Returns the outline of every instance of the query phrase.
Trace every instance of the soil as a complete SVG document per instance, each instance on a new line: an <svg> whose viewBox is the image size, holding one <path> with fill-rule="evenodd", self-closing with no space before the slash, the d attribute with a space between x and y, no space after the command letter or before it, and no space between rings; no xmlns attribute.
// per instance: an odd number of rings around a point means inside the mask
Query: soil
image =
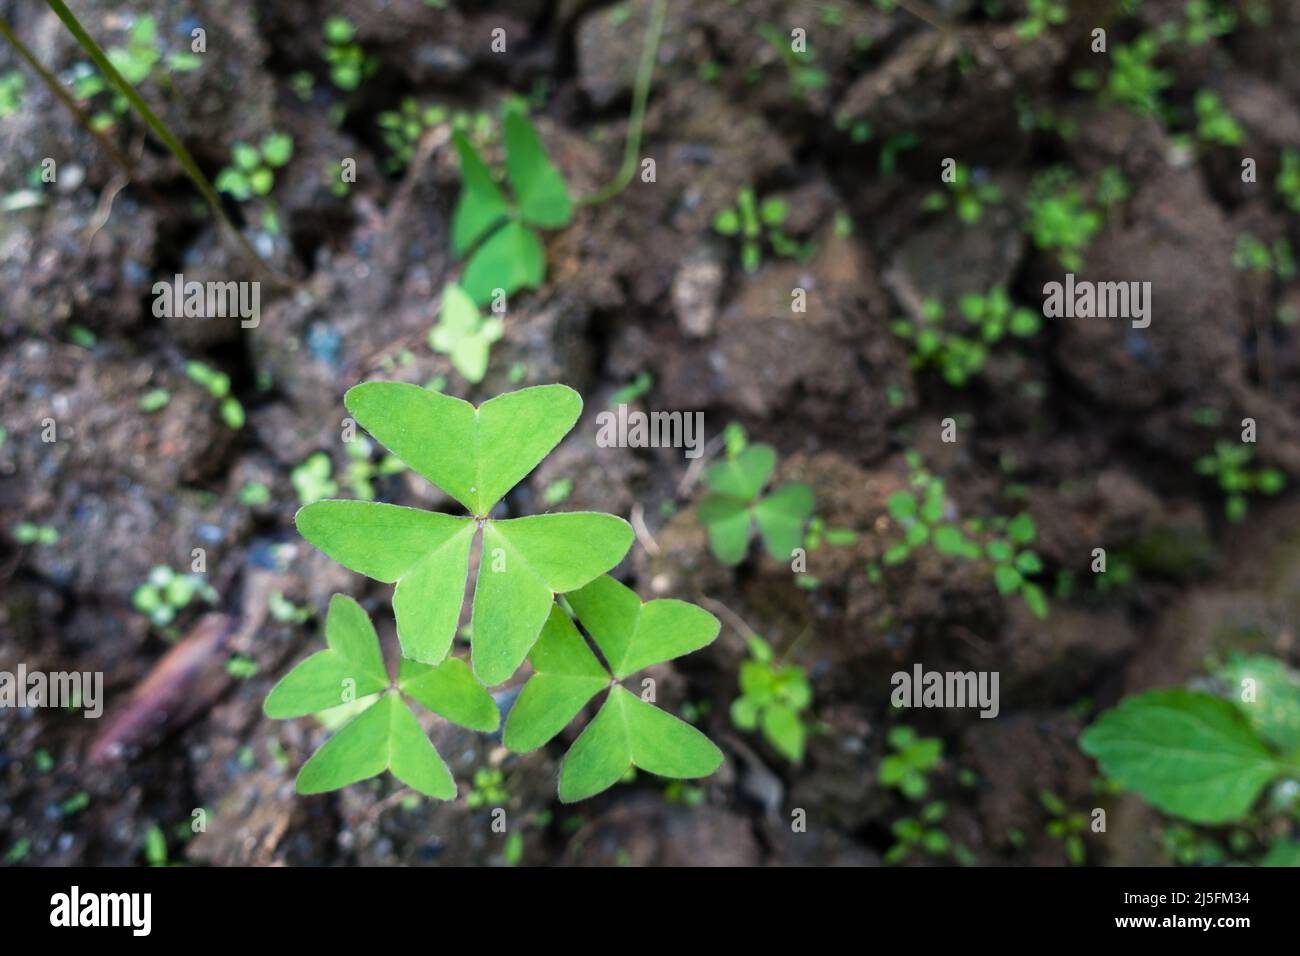
<svg viewBox="0 0 1300 956"><path fill-rule="evenodd" d="M1026 41L1013 31L1023 3L932 2L948 29L865 2L670 2L640 149L657 171L546 238L546 284L513 300L484 381L472 386L425 343L440 290L460 269L448 246L459 168L445 125L406 169L395 168L374 118L406 97L491 113L505 95L537 93L533 116L573 195L588 196L614 176L628 131L632 82L653 0L465 3L392 0L204 4L84 0L77 15L104 45L122 44L133 16L153 15L170 50L206 28L204 66L140 88L211 178L230 161L230 145L288 131L296 152L275 180L280 232L268 233L246 203L226 207L290 288L263 281L261 324L153 316L154 281L262 278L216 224L172 157L129 116L108 132L136 165L130 183L9 48L0 49L0 73L22 69L27 94L0 126L0 200L26 188L44 157L57 157L59 174L34 203L0 215L0 669L103 671L108 713L98 722L62 710L0 708L0 854L10 863L141 864L150 827L162 830L170 862L194 864L503 864L508 842L466 798L477 769L500 768L524 864L878 865L914 803L876 780L888 729L901 721L945 743L930 792L948 805L945 829L979 864L1066 864L1038 794L1046 788L1075 810L1109 807L1110 831L1086 839L1088 864L1163 864L1166 820L1135 798L1100 793L1076 737L1099 710L1140 689L1195 684L1208 656L1245 647L1300 664L1300 500L1253 497L1244 523L1227 522L1221 492L1193 466L1246 417L1257 421L1256 461L1300 482L1300 336L1273 316L1300 305L1300 284L1232 266L1239 234L1300 244L1300 222L1271 191L1283 150L1300 147L1300 8L1263 2L1272 17L1173 56L1167 101L1186 109L1198 89L1213 89L1246 130L1243 147L1206 146L1071 85L1099 25L1117 42L1182 16L1182 0L1150 0L1123 20L1104 3L1072 3L1070 20ZM708 649L654 670L663 707L690 705L728 758L719 773L683 791L645 774L574 807L559 804L554 779L568 736L524 757L426 714L427 728L461 784L462 798L437 804L382 778L321 797L295 797L293 774L329 733L313 720L270 722L260 704L277 677L320 645L319 624L331 593L357 596L395 655L389 589L338 567L295 535L293 467L321 451L345 474L342 392L367 377L425 383L442 376L447 390L475 402L522 386L562 381L583 393L587 411L568 439L507 500L511 514L546 510L545 490L569 478L573 493L556 508L638 516L645 529L617 574L641 592L722 607L723 635ZM1155 320L1144 331L1115 320L1046 320L1038 336L994 347L985 371L963 389L909 365L909 347L889 326L932 297L955 316L961 295L1000 287L1037 312L1044 284L1066 271L1024 231L1024 199L1036 175L1063 163L1090 189L1114 166L1131 184L1087 249L1079 279L1150 281ZM600 448L594 416L642 372L653 380L639 408L703 412L710 438L734 420L779 452L777 479L809 482L824 526L858 531L856 542L809 552L810 589L756 546L736 569L714 559L695 510L703 486L680 450ZM869 576L898 535L885 500L908 483L905 450L916 449L962 516L1033 515L1052 609L1045 621L997 592L986 567L927 549ZM729 721L749 627L810 675L815 731L799 766ZM744 184L789 203L788 233L815 251L803 261L771 254L752 275L711 221ZM921 661L927 669L999 671L1000 717L950 710L890 711L890 675ZM217 603L196 602L163 628L131 604L154 565L185 569L202 547ZM1005 195L973 226L921 207L949 156ZM378 67L353 94L333 88L320 52L325 15L347 16ZM0 13L60 75L86 56L43 6L0 3ZM805 28L826 81L800 96L758 24ZM185 368L194 359L227 373L248 420L236 431ZM448 499L409 473L375 479L379 499L437 509ZM1092 583L1093 548L1126 559L1133 580L1100 592ZM23 521L57 530L57 544L19 545L11 532ZM274 592L310 612L306 622L281 621L264 610ZM354 157L358 180L345 197L333 194L327 172ZM908 135L892 172L881 172L881 147ZM172 396L160 411L141 410L141 396L160 387ZM1049 592L1062 570L1080 582L1071 598ZM1256 160L1257 184L1241 183L1240 156ZM1075 130L1069 138L1026 119L1031 113ZM232 655L256 664L253 677L231 676ZM265 504L240 498L251 483L270 490ZM790 311L793 288L808 291L808 311ZM509 53L493 53L489 36L504 28ZM292 79L305 70L315 81L304 99ZM817 19L826 6L842 11L839 28Z"/></svg>

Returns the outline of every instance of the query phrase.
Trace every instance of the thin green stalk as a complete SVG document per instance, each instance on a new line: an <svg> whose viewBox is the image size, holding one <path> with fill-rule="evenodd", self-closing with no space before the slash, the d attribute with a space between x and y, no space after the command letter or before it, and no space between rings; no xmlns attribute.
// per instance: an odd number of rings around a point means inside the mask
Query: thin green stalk
<svg viewBox="0 0 1300 956"><path fill-rule="evenodd" d="M666 17L666 0L657 0L651 11L642 53L634 83L632 108L629 121L629 128L622 165L614 180L598 191L575 201L576 206L597 205L618 195L633 181L638 163L645 114L659 45Z"/></svg>
<svg viewBox="0 0 1300 956"><path fill-rule="evenodd" d="M281 275L260 257L247 239L231 222L223 209L220 197L185 147L143 99L130 83L123 78L96 42L88 33L62 0L46 0L47 4L78 42L105 76L130 103L135 110L174 156L220 221L236 239L247 256L278 284L291 285L293 281Z"/></svg>

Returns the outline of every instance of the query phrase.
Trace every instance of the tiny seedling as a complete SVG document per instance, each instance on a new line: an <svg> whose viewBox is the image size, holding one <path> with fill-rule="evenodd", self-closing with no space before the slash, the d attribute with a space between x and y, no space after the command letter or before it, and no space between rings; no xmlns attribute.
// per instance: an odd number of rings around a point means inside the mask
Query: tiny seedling
<svg viewBox="0 0 1300 956"><path fill-rule="evenodd" d="M291 480L300 504L307 505L325 498L332 497L338 493L338 483L332 479L333 466L329 456L324 452L315 452L291 470Z"/></svg>
<svg viewBox="0 0 1300 956"><path fill-rule="evenodd" d="M0 74L0 119L6 118L18 112L22 105L26 86L22 73L16 70L11 70Z"/></svg>
<svg viewBox="0 0 1300 956"><path fill-rule="evenodd" d="M452 365L471 383L480 383L486 372L491 344L503 338L504 322L496 317L484 318L472 298L458 285L449 283L444 290L438 324L429 331L429 345L434 351L448 355Z"/></svg>
<svg viewBox="0 0 1300 956"><path fill-rule="evenodd" d="M385 165L391 173L405 168L414 157L417 144L425 131L447 121L449 114L447 107L435 104L421 105L414 97L407 97L402 100L398 110L379 112L376 122L381 131L381 137L389 154Z"/></svg>
<svg viewBox="0 0 1300 956"><path fill-rule="evenodd" d="M366 78L371 76L377 71L379 64L377 57L366 53L356 41L356 26L345 17L331 16L325 20L322 28L325 43L323 54L329 69L330 79L338 89L348 92L356 90Z"/></svg>
<svg viewBox="0 0 1300 956"><path fill-rule="evenodd" d="M699 607L674 599L657 599L643 604L636 593L604 574L565 597L606 663L598 659L572 620L558 605L553 607L541 635L528 657L535 673L524 686L506 721L503 737L506 747L517 752L531 752L551 740L600 692L609 690L604 703L567 753L561 763L559 795L563 803L585 799L614 785L634 767L664 777L681 780L709 776L722 764L722 753L703 733L626 689L621 682L647 667L688 654L712 643L721 629L717 619Z"/></svg>
<svg viewBox="0 0 1300 956"><path fill-rule="evenodd" d="M17 524L13 530L13 538L15 542L21 545L51 546L58 543L60 536L58 530L51 526L41 525L25 521Z"/></svg>
<svg viewBox="0 0 1300 956"><path fill-rule="evenodd" d="M1050 837L1063 842L1069 864L1075 866L1082 866L1086 861L1086 851L1082 836L1087 829L1087 817L1081 813L1068 811L1063 801L1053 793L1045 789L1039 791L1039 801L1052 818L1047 824L1044 832Z"/></svg>
<svg viewBox="0 0 1300 956"><path fill-rule="evenodd" d="M521 288L538 288L545 277L545 253L536 228L559 229L569 224L574 210L563 176L551 162L532 123L516 105L506 109L503 127L506 157L506 178L513 192L513 201L508 199L466 135L458 129L452 137L461 162L462 191L453 214L451 244L453 254L459 258L470 256L458 283L477 307L489 302L497 289L506 298Z"/></svg>
<svg viewBox="0 0 1300 956"><path fill-rule="evenodd" d="M755 525L769 555L776 561L788 561L804 541L804 526L813 513L814 499L812 489L804 483L791 482L780 485L765 496L759 496L775 469L777 453L769 444L751 444L742 438L728 443L725 460L712 464L704 473L704 482L711 489L701 500L698 507L699 518L708 530L711 549L720 561L733 565L741 563L748 551L752 530Z"/></svg>
<svg viewBox="0 0 1300 956"><path fill-rule="evenodd" d="M1281 152L1279 171L1275 183L1275 187L1278 193L1283 199L1288 208L1294 212L1300 213L1300 150L1286 149Z"/></svg>
<svg viewBox="0 0 1300 956"><path fill-rule="evenodd" d="M941 211L953 207L960 221L967 225L973 225L981 221L985 206L1000 204L1005 200L1001 189L981 175L975 174L965 165L956 164L953 181L945 182L946 191L932 191L922 200L922 209L926 211Z"/></svg>
<svg viewBox="0 0 1300 956"><path fill-rule="evenodd" d="M722 210L714 217L713 230L724 236L741 238L741 262L745 272L756 272L762 262L762 242L764 235L776 256L796 258L805 262L814 251L810 244L801 244L784 233L781 228L788 217L788 204L782 199L769 197L758 203L754 190L747 186L738 191L736 205Z"/></svg>
<svg viewBox="0 0 1300 956"><path fill-rule="evenodd" d="M506 789L504 773L499 768L479 768L474 774L470 791L466 794L466 803L472 809L501 806L507 802L509 795Z"/></svg>
<svg viewBox="0 0 1300 956"><path fill-rule="evenodd" d="M1300 780L1300 679L1272 657L1251 657L1233 659L1220 674L1230 692L1226 699L1204 691L1156 690L1125 698L1118 706L1102 714L1079 738L1082 750L1096 759L1105 775L1165 813L1201 824L1218 824L1246 818L1264 788L1275 781Z"/></svg>
<svg viewBox="0 0 1300 956"><path fill-rule="evenodd" d="M771 24L760 24L755 31L773 48L787 68L790 94L803 99L811 92L824 89L829 85L830 79L827 73L815 65L815 55L811 49L796 51L791 44L789 36Z"/></svg>
<svg viewBox="0 0 1300 956"><path fill-rule="evenodd" d="M171 397L168 390L161 388L151 390L141 397L139 407L144 413L155 413L168 405Z"/></svg>
<svg viewBox="0 0 1300 956"><path fill-rule="evenodd" d="M229 377L226 373L215 370L203 363L192 360L186 363L186 372L189 378L204 387L212 397L219 401L218 410L224 423L229 427L236 430L242 428L245 422L245 412L239 400L230 394L231 383Z"/></svg>
<svg viewBox="0 0 1300 956"><path fill-rule="evenodd" d="M995 527L1001 526L1006 536L994 536L985 546L986 555L994 564L993 575L997 589L1004 597L1019 593L1035 617L1045 619L1049 612L1045 594L1039 585L1029 580L1030 576L1042 573L1043 565L1039 556L1027 547L1036 539L1037 530L1031 515L1022 512L1003 525L1001 519L994 521Z"/></svg>
<svg viewBox="0 0 1300 956"><path fill-rule="evenodd" d="M929 792L929 785L926 775L937 766L942 758L943 747L940 738L919 738L913 729L904 725L897 725L889 729L886 742L895 752L884 757L878 770L878 780L884 787L894 787L910 799L919 800Z"/></svg>
<svg viewBox="0 0 1300 956"><path fill-rule="evenodd" d="M554 595L576 590L620 562L633 541L633 530L624 520L607 514L574 512L505 519L491 517L496 504L556 446L581 415L582 401L577 393L562 385L537 386L501 395L479 406L410 384L368 381L349 390L344 401L352 417L397 458L465 507L469 514L458 516L381 503L351 500L321 500L303 507L295 518L300 533L322 551L352 570L397 586L392 598L403 655L428 664L439 664L448 653L457 628L469 568L471 544L481 538L482 552L474 594L471 625L474 674L491 687L513 675L540 634Z"/></svg>
<svg viewBox="0 0 1300 956"><path fill-rule="evenodd" d="M741 730L750 731L760 728L765 738L780 754L793 763L802 762L808 730L803 712L811 707L812 689L802 668L785 665L775 660L770 645L758 635L752 635L749 640L750 658L741 664L739 679L741 695L733 701L730 710L732 722Z"/></svg>
<svg viewBox="0 0 1300 956"><path fill-rule="evenodd" d="M919 456L910 451L907 456L911 473L909 481L912 489L893 492L886 500L887 512L903 530L904 539L887 548L882 559L885 565L895 565L904 561L920 546L929 543L941 554L977 560L981 554L979 546L965 534L952 515L947 499L943 480L930 474L921 465Z"/></svg>
<svg viewBox="0 0 1300 956"><path fill-rule="evenodd" d="M1213 39L1230 33L1236 28L1237 18L1233 11L1213 0L1188 0L1184 7L1185 20L1181 24L1174 19L1161 25L1161 38L1171 41L1179 40L1189 46L1201 46Z"/></svg>
<svg viewBox="0 0 1300 956"><path fill-rule="evenodd" d="M293 155L293 139L286 133L273 133L265 137L259 147L238 141L232 148L232 165L224 168L219 172L214 182L215 188L241 202L257 197L267 197L274 187L274 170L285 166Z"/></svg>
<svg viewBox="0 0 1300 956"><path fill-rule="evenodd" d="M904 862L915 850L937 858L946 857L953 848L951 840L945 832L937 827L946 816L946 804L941 801L934 801L923 806L917 817L906 816L898 819L891 826L891 833L895 841L884 854L883 861L886 865L897 865Z"/></svg>
<svg viewBox="0 0 1300 956"><path fill-rule="evenodd" d="M1058 167L1042 174L1031 183L1026 199L1027 222L1026 228L1037 248L1055 252L1062 266L1071 271L1081 270L1083 265L1082 253L1102 226L1102 217L1098 211L1086 206L1082 191L1067 168Z"/></svg>
<svg viewBox="0 0 1300 956"><path fill-rule="evenodd" d="M146 615L153 624L163 628L172 622L179 611L187 607L197 598L208 604L215 604L218 597L216 590L198 573L180 575L167 566L159 565L152 568L146 582L135 589L132 596L132 604L137 610Z"/></svg>
<svg viewBox="0 0 1300 956"><path fill-rule="evenodd" d="M935 299L926 300L916 321L898 319L889 325L894 334L913 343L913 351L908 360L913 368L935 367L947 383L955 387L963 387L984 368L990 347L997 344L1009 334L1018 338L1026 338L1038 333L1042 322L1035 312L1023 307L1013 307L1005 289L998 287L983 295L972 293L962 297L960 308L967 323L975 327L975 336L953 331L945 326L943 306Z"/></svg>
<svg viewBox="0 0 1300 956"><path fill-rule="evenodd" d="M1104 86L1096 72L1091 70L1079 70L1073 76L1075 87L1086 90L1099 90L1102 102L1119 104L1141 115L1157 115L1165 110L1160 94L1173 83L1173 72L1156 67L1155 60L1161 50L1161 44L1157 37L1149 33L1140 35L1130 43L1114 45L1110 55L1111 64Z"/></svg>
<svg viewBox="0 0 1300 956"><path fill-rule="evenodd" d="M1270 245L1247 231L1238 235L1231 262L1235 268L1261 275L1273 274L1283 281L1290 281L1297 273L1295 259L1287 237L1279 237Z"/></svg>
<svg viewBox="0 0 1300 956"><path fill-rule="evenodd" d="M1220 98L1212 91L1203 89L1197 92L1194 98L1194 107L1197 119L1197 136L1202 140L1209 143L1226 146L1238 146L1245 142L1245 131L1223 104Z"/></svg>
<svg viewBox="0 0 1300 956"><path fill-rule="evenodd" d="M422 729L406 698L413 700L456 725L483 732L496 731L501 715L491 695L476 681L462 658L448 657L435 667L403 659L395 682L388 673L373 624L359 604L344 595L333 596L326 618L325 635L328 648L304 660L278 682L264 701L264 713L274 719L287 719L317 714L345 706L352 708L347 722L301 768L295 784L300 795L331 791L390 771L401 782L426 795L441 800L454 800L458 790L449 770Z"/></svg>
<svg viewBox="0 0 1300 956"><path fill-rule="evenodd" d="M1069 14L1068 5L1060 0L1027 0L1026 16L1015 23L1014 28L1018 37L1025 42L1034 39L1050 26L1060 26L1068 20Z"/></svg>
<svg viewBox="0 0 1300 956"><path fill-rule="evenodd" d="M1205 456L1197 460L1195 467L1199 474L1216 478L1220 488L1225 495L1225 513L1228 519L1234 523L1242 521L1248 512L1247 495L1256 492L1271 496L1279 493L1285 485L1285 478L1277 468L1251 469L1247 467L1254 457L1254 451L1246 445L1220 439L1215 444L1214 454Z"/></svg>
<svg viewBox="0 0 1300 956"><path fill-rule="evenodd" d="M356 497L369 501L375 498L374 480L397 474L404 470L404 465L393 455L383 455L378 462L370 460L374 449L372 443L363 437L358 437L344 444L348 461L346 475L346 483Z"/></svg>

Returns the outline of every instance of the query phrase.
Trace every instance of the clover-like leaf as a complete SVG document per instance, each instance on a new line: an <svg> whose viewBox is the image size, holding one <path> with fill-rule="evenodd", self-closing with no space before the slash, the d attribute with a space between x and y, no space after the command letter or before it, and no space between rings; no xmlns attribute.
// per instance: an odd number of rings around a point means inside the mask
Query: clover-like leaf
<svg viewBox="0 0 1300 956"><path fill-rule="evenodd" d="M522 662L544 626L554 594L577 589L618 564L634 540L630 526L617 516L592 513L567 513L488 521L490 509L554 447L581 414L581 398L565 386L541 386L501 395L478 407L439 393L397 383L366 383L349 391L345 402L357 420L404 462L469 508L476 517L457 517L384 504L350 501L320 501L298 512L297 526L305 538L348 568L397 586L392 600L404 656L433 665L445 658L459 623L472 542L479 528L484 534L470 625L474 674L488 686L504 682Z"/></svg>
<svg viewBox="0 0 1300 956"><path fill-rule="evenodd" d="M699 607L679 600L657 599L643 604L635 592L607 575L601 575L579 590L567 594L567 599L604 656L615 677L621 679L652 665L683 656L710 644L718 636L720 625L716 617Z"/></svg>
<svg viewBox="0 0 1300 956"><path fill-rule="evenodd" d="M1119 706L1105 713L1080 736L1080 748L1097 759L1105 775L1140 795L1160 810L1198 823L1217 824L1247 815L1261 790L1284 769L1232 703L1207 693L1170 690L1149 692L1125 699Z"/></svg>
<svg viewBox="0 0 1300 956"><path fill-rule="evenodd" d="M452 253L461 258L477 242L507 218L510 212L509 203L487 167L464 135L458 131L453 134L453 142L460 158L463 189L453 214L452 227Z"/></svg>
<svg viewBox="0 0 1300 956"><path fill-rule="evenodd" d="M504 329L502 320L495 318L484 319L472 299L457 285L449 284L444 291L438 325L431 330L428 343L434 350L448 355L454 367L470 382L480 382L486 372L491 345L502 337Z"/></svg>
<svg viewBox="0 0 1300 956"><path fill-rule="evenodd" d="M401 660L397 685L402 692L451 722L468 729L488 733L495 732L500 724L500 712L493 698L474 677L469 666L461 658L451 657L434 667L405 659Z"/></svg>
<svg viewBox="0 0 1300 956"><path fill-rule="evenodd" d="M723 494L710 493L701 498L698 508L698 517L708 530L711 548L718 559L727 564L738 564L743 560L748 549L752 523L748 505L744 500Z"/></svg>
<svg viewBox="0 0 1300 956"><path fill-rule="evenodd" d="M511 109L504 119L504 136L507 160L507 174L516 197L520 214L524 220L544 228L559 228L568 224L572 217L572 205L563 177L550 160L533 125L521 111Z"/></svg>
<svg viewBox="0 0 1300 956"><path fill-rule="evenodd" d="M487 304L498 287L507 298L522 288L536 288L541 285L545 274L545 254L540 237L532 228L522 222L510 221L490 235L473 254L461 275L460 284L477 305Z"/></svg>
<svg viewBox="0 0 1300 956"><path fill-rule="evenodd" d="M710 465L704 476L705 483L714 491L748 502L752 501L770 477L776 465L776 452L770 445L760 443L749 445L736 456Z"/></svg>
<svg viewBox="0 0 1300 956"><path fill-rule="evenodd" d="M296 785L299 794L313 794L334 790L390 770L398 780L429 796L444 800L454 799L458 790L448 769L411 712L396 693L388 693L347 724L310 758L299 773Z"/></svg>
<svg viewBox="0 0 1300 956"><path fill-rule="evenodd" d="M686 779L706 776L717 770L723 759L721 751L699 730L662 710L644 702L621 686L615 686L597 715L581 734L562 762L559 795L562 802L573 802L587 798L613 785L633 766L664 777Z"/></svg>
<svg viewBox="0 0 1300 956"><path fill-rule="evenodd" d="M802 483L788 483L777 488L752 506L753 514L768 553L777 561L789 561L794 550L804 543L803 527L812 514L814 506L814 497L811 487Z"/></svg>

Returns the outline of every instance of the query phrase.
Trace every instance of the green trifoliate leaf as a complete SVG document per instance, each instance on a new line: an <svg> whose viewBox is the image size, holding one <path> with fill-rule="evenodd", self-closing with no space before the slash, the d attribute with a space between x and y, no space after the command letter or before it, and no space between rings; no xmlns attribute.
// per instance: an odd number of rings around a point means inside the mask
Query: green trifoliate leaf
<svg viewBox="0 0 1300 956"><path fill-rule="evenodd" d="M770 445L759 443L750 445L735 457L714 463L705 471L704 480L713 491L749 502L753 500L772 474L776 463L776 452Z"/></svg>
<svg viewBox="0 0 1300 956"><path fill-rule="evenodd" d="M573 623L561 608L553 606L542 633L529 655L535 673L526 684L511 709L505 725L503 740L508 749L518 752L528 752L548 742L575 717L589 700L610 684L610 676L591 651Z"/></svg>
<svg viewBox="0 0 1300 956"><path fill-rule="evenodd" d="M721 625L712 614L692 604L672 599L657 599L643 604L637 594L607 575L602 575L566 597L582 623L599 647L615 677L621 679L652 665L688 654L710 644L718 635Z"/></svg>
<svg viewBox="0 0 1300 956"><path fill-rule="evenodd" d="M386 504L361 501L324 500L303 507L295 518L301 536L342 565L376 580L396 584L393 601L399 639L404 656L432 665L444 660L457 628L469 563L469 551L477 527L472 519Z"/></svg>
<svg viewBox="0 0 1300 956"><path fill-rule="evenodd" d="M559 795L562 802L573 802L592 796L617 782L631 765L666 778L684 779L706 776L717 770L722 761L722 752L699 731L675 717L639 699L620 685L612 689L601 710L579 737L562 762Z"/></svg>
<svg viewBox="0 0 1300 956"><path fill-rule="evenodd" d="M1283 769L1231 702L1205 693L1171 690L1149 692L1126 699L1117 707L1103 714L1080 738L1081 749L1097 759L1105 774L1164 812L1200 823L1217 824L1247 815L1261 790Z"/></svg>
<svg viewBox="0 0 1300 956"><path fill-rule="evenodd" d="M605 514L580 512L540 515L485 524L484 547L476 586L472 623L473 665L476 676L490 687L509 678L524 660L545 623L555 594L576 590L621 561L634 539L631 527L621 519Z"/></svg>
<svg viewBox="0 0 1300 956"><path fill-rule="evenodd" d="M803 529L814 508L814 497L810 486L800 483L789 483L779 487L753 505L753 513L768 553L777 561L790 561L793 550L802 546L804 538Z"/></svg>
<svg viewBox="0 0 1300 956"><path fill-rule="evenodd" d="M559 228L568 224L572 217L572 206L563 177L550 161L533 125L520 111L510 110L504 119L504 136L507 158L507 176L514 191L521 217L526 221L543 228Z"/></svg>
<svg viewBox="0 0 1300 956"><path fill-rule="evenodd" d="M491 235L474 253L464 269L460 283L476 304L482 305L491 300L498 287L507 298L522 288L536 288L541 285L545 274L545 253L540 238L532 228L520 222L510 221Z"/></svg>
<svg viewBox="0 0 1300 956"><path fill-rule="evenodd" d="M431 348L449 356L454 367L470 382L480 382L486 372L491 345L502 337L504 328L501 320L496 318L483 319L477 307L467 294L457 285L449 284L444 291L438 325L431 330L429 340Z"/></svg>
<svg viewBox="0 0 1300 956"><path fill-rule="evenodd" d="M389 686L389 678L380 650L378 638L368 616L356 601L343 595L335 595L331 601L325 624L325 634L329 649L318 652L300 663L274 687L264 702L264 713L275 719L284 719L317 713L383 690Z"/></svg>
<svg viewBox="0 0 1300 956"><path fill-rule="evenodd" d="M471 670L464 660L453 657L434 667L405 659L401 660L398 683L400 690L430 710L457 725L481 732L494 732L500 724L500 712L490 693L473 677Z"/></svg>
<svg viewBox="0 0 1300 956"><path fill-rule="evenodd" d="M711 548L718 559L727 564L739 564L744 558L748 548L751 531L751 518L746 501L728 495L711 493L703 496L697 509L699 518L708 530Z"/></svg>
<svg viewBox="0 0 1300 956"><path fill-rule="evenodd" d="M445 800L456 797L456 785L448 769L408 708L396 693L388 693L346 725L323 745L305 764L298 775L296 786L299 793L310 794L330 791L370 778L389 769L399 781L429 796Z"/></svg>
<svg viewBox="0 0 1300 956"><path fill-rule="evenodd" d="M463 189L453 215L452 226L452 253L457 257L463 257L471 247L509 216L509 204L488 169L465 136L459 131L453 133L453 142L460 158Z"/></svg>
<svg viewBox="0 0 1300 956"><path fill-rule="evenodd" d="M559 384L532 387L500 395L477 407L451 396L403 383L371 382L353 387L345 397L345 404L356 420L403 462L465 506L471 513L483 517L559 443L581 415L582 400L576 391Z"/></svg>

